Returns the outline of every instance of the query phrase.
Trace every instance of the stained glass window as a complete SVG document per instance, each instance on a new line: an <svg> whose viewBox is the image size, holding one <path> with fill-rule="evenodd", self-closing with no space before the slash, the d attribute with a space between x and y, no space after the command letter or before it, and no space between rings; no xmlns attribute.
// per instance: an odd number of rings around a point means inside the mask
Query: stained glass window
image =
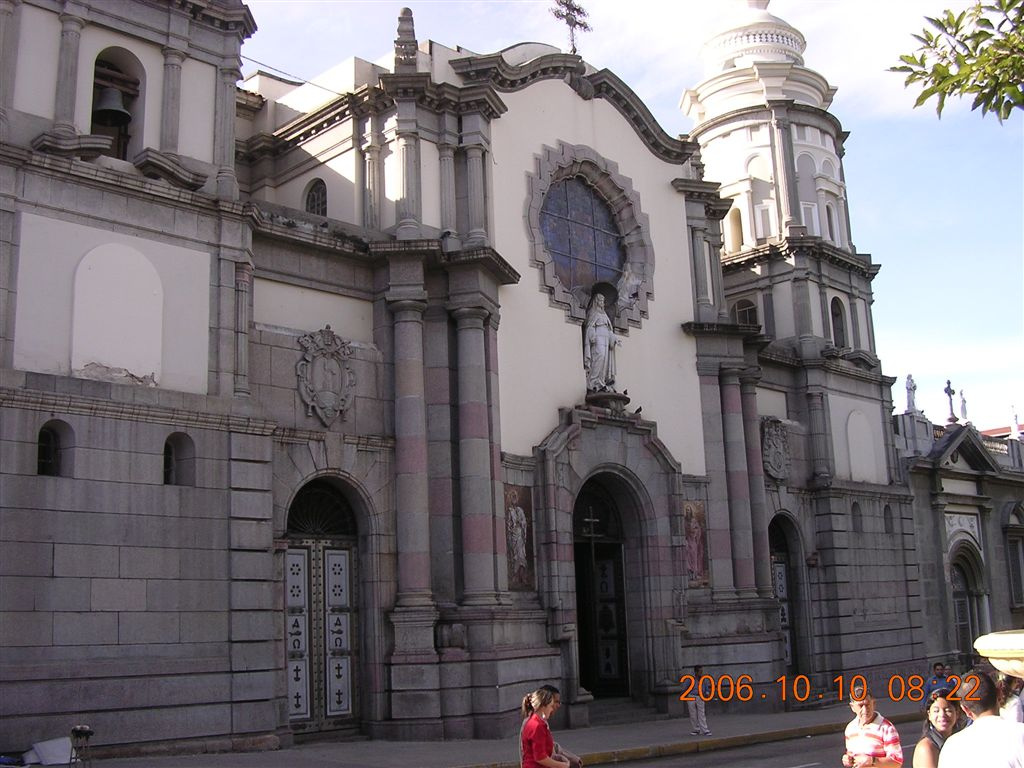
<svg viewBox="0 0 1024 768"><path fill-rule="evenodd" d="M555 272L563 287L571 292L578 288L590 290L595 283L602 282L616 284L621 276L625 259L625 252L616 222L609 207L593 187L580 177L572 177L550 184L540 214L540 222L545 244L555 266Z"/></svg>

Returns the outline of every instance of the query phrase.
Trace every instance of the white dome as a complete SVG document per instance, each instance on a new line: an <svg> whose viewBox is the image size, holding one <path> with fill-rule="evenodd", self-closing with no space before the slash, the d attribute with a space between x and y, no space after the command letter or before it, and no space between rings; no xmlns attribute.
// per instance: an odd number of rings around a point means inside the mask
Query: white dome
<svg viewBox="0 0 1024 768"><path fill-rule="evenodd" d="M738 67L745 67L757 62L789 62L799 65L803 64L802 54L806 47L806 40L800 32L785 21L766 11L770 0L746 0L742 3L737 2L735 9L727 18L724 30L713 37L704 45L703 56L707 73L712 74Z"/></svg>

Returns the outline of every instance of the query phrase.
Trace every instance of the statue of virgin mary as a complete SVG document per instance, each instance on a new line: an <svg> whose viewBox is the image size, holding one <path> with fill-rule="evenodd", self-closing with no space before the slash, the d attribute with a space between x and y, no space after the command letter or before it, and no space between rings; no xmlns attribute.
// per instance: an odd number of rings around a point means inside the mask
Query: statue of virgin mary
<svg viewBox="0 0 1024 768"><path fill-rule="evenodd" d="M583 356L588 392L609 392L614 391L616 369L615 362L615 346L621 342L615 335L611 321L605 310L605 299L601 293L596 293L587 314L584 332L584 345Z"/></svg>

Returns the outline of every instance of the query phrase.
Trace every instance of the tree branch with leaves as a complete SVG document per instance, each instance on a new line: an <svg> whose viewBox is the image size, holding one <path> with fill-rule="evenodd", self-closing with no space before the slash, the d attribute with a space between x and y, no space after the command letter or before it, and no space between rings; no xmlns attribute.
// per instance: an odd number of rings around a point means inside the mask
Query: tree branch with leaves
<svg viewBox="0 0 1024 768"><path fill-rule="evenodd" d="M582 6L572 0L555 0L555 4L550 10L555 17L567 25L569 29L571 52L574 56L577 52L576 39L577 31L587 32L593 30L587 21L588 13Z"/></svg>
<svg viewBox="0 0 1024 768"><path fill-rule="evenodd" d="M890 71L906 73L905 86L921 83L924 88L913 106L919 107L933 97L937 98L937 112L940 118L948 96L973 96L972 110L981 108L983 114L994 113L1000 121L1007 119L1015 109L1024 109L1024 0L996 0L990 3L978 2L958 14L946 9L939 17L925 17L929 26L913 37L921 44L914 54L900 56L901 66L890 67Z"/></svg>

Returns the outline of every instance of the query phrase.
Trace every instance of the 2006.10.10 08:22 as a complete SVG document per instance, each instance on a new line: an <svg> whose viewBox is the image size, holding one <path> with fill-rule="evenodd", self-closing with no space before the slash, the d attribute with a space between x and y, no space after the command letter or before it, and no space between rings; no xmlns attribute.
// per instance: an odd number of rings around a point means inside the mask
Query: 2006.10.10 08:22
<svg viewBox="0 0 1024 768"><path fill-rule="evenodd" d="M746 702L756 699L767 700L768 693L762 691L759 696L755 694L752 677L748 674L742 674L736 677L726 674L715 677L708 675L696 676L687 674L679 677L683 688L679 701L694 701L695 697L705 701L736 701ZM828 694L821 690L814 690L808 677L800 674L792 676L783 675L773 680L778 686L779 697L782 702L792 701L801 702L825 699ZM915 702L923 702L925 681L921 675L906 676L890 675L886 688L887 698L895 702L905 699ZM837 675L832 680L837 701L844 701L848 696L855 700L862 700L870 692L864 675L856 674L849 677ZM977 701L978 676L974 674L969 674L961 678L953 674L947 678L948 687L947 700L954 701L964 700Z"/></svg>

